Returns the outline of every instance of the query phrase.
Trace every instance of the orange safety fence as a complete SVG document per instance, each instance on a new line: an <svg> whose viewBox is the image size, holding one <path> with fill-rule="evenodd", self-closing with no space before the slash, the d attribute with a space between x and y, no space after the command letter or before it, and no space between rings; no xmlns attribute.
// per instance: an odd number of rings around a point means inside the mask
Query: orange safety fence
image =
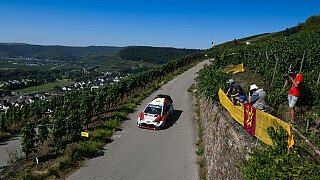
<svg viewBox="0 0 320 180"><path fill-rule="evenodd" d="M275 129L280 127L281 126L287 131L288 135L288 148L291 148L294 144L293 136L292 136L291 132L290 125L276 117L264 112L257 109L255 113L255 131L253 135L266 144L271 145L272 145L272 140L269 136L267 132L267 128L270 126L274 127ZM237 122L243 126L245 125L245 117L244 106L240 106L234 105L224 92L220 89L218 93L219 98L220 102L227 110L230 114Z"/></svg>

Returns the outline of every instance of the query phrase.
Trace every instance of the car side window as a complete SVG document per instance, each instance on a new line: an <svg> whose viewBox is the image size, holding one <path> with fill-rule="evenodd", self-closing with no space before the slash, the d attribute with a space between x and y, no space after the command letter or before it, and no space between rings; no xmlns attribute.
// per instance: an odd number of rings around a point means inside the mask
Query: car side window
<svg viewBox="0 0 320 180"><path fill-rule="evenodd" d="M172 106L172 100L170 98L169 101L171 103L168 103L168 108L169 110Z"/></svg>
<svg viewBox="0 0 320 180"><path fill-rule="evenodd" d="M167 104L164 104L163 110L163 114L166 114L167 112Z"/></svg>

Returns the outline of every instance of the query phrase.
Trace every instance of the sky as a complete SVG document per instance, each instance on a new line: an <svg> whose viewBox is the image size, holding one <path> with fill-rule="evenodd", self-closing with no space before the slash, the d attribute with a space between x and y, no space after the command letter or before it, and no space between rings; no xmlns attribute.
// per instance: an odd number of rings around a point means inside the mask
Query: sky
<svg viewBox="0 0 320 180"><path fill-rule="evenodd" d="M0 0L0 42L17 42L33 44L50 45L85 46L95 45L100 46L126 46L137 45L184 48L206 49L211 47L211 42L220 43L234 39L262 33L279 31L305 21L310 15L320 15L320 0L213 0L98 0Z"/></svg>

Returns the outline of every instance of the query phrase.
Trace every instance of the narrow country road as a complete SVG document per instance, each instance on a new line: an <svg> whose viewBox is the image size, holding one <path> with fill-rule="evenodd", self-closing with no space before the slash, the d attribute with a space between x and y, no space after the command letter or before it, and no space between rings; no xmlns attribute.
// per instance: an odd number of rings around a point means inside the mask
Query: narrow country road
<svg viewBox="0 0 320 180"><path fill-rule="evenodd" d="M202 66L210 61L204 61L195 66L166 84L143 101L136 109L134 113L129 115L130 120L124 122L122 125L123 130L115 133L112 138L114 141L106 145L103 155L89 160L85 165L70 176L69 179L77 180L81 179L92 180L103 180L107 179L114 180L126 179L135 180L164 179L169 180L175 180L179 179L184 180L193 180L198 179L198 169L196 151L196 143L197 137L196 132L194 107L192 95L186 91L193 84L196 73ZM164 130L159 131L155 131L143 129L139 129L136 125L136 120L139 114L144 108L157 94L168 94L173 98L175 111L172 119L171 126Z"/></svg>
<svg viewBox="0 0 320 180"><path fill-rule="evenodd" d="M17 158L21 156L22 154L21 149L21 145L19 137L15 137L5 142L1 143L0 144L0 172L10 163L8 163L10 160L9 153Z"/></svg>

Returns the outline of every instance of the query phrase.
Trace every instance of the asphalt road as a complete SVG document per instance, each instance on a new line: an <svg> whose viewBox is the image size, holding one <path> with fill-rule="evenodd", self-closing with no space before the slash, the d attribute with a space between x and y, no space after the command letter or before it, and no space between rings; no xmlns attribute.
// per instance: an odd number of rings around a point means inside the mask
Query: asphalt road
<svg viewBox="0 0 320 180"><path fill-rule="evenodd" d="M122 124L123 130L115 133L112 138L114 141L106 145L102 155L89 160L83 167L68 177L68 179L104 180L108 179L113 180L123 179L138 180L154 180L158 179L175 180L186 180L190 179L193 180L198 179L198 170L196 150L196 143L197 137L196 133L193 97L187 90L192 84L196 76L196 72L203 67L203 65L209 61L205 61L190 69L186 72L178 76L174 79L163 86L144 100L134 113L129 115L130 120L128 120ZM136 125L136 120L139 114L144 108L156 95L159 94L168 94L173 98L175 111L170 126L166 129L158 131L154 131L145 129L139 129Z"/></svg>
<svg viewBox="0 0 320 180"><path fill-rule="evenodd" d="M0 143L0 173L6 166L10 163L8 163L10 159L9 154L10 153L14 156L19 157L17 156L22 156L21 147L21 145L19 137L15 137L10 140L6 142Z"/></svg>

